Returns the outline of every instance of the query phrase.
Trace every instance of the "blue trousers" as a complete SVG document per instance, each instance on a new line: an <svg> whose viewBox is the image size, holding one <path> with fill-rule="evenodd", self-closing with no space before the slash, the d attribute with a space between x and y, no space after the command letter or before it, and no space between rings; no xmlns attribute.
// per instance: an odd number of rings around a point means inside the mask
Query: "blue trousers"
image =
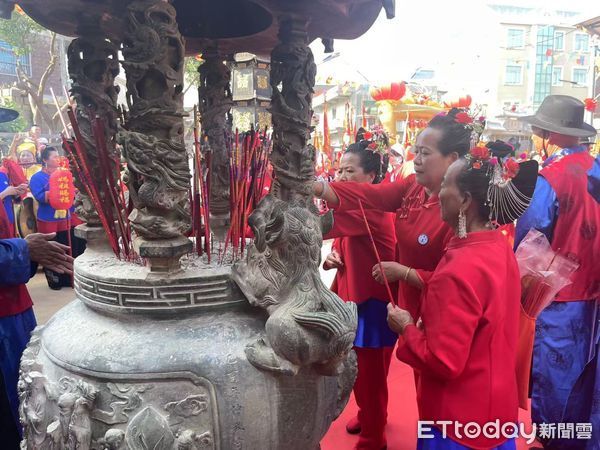
<svg viewBox="0 0 600 450"><path fill-rule="evenodd" d="M0 369L2 373L4 388L3 396L6 404L6 399L10 408L11 414L3 414L0 419L2 422L2 428L8 428L11 424L21 433L21 427L19 421L18 409L19 403L17 391L17 386L20 361L21 356L30 338L31 333L36 326L36 322L32 307L22 313L11 316L0 318Z"/></svg>
<svg viewBox="0 0 600 450"><path fill-rule="evenodd" d="M592 424L592 439L567 438L563 435L538 436L543 443L545 449L558 450L600 450L600 367L598 351L600 335L599 324L600 317L598 301L575 301L573 302L553 302L541 313L536 322L536 334L534 343L532 373L532 419L535 424L581 423Z"/></svg>

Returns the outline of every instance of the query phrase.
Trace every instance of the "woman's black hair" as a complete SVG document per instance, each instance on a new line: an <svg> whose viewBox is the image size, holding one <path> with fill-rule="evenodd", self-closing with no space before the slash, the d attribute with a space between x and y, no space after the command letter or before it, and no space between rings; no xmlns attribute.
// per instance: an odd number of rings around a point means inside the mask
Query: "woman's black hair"
<svg viewBox="0 0 600 450"><path fill-rule="evenodd" d="M359 142L364 139L364 134L366 133L366 129L365 128L361 126L357 131L355 138L355 142Z"/></svg>
<svg viewBox="0 0 600 450"><path fill-rule="evenodd" d="M50 153L54 151L56 152L58 151L57 149L53 147L48 146L44 148L41 153L41 158L42 162L45 161L47 161L49 158Z"/></svg>
<svg viewBox="0 0 600 450"><path fill-rule="evenodd" d="M472 130L470 126L460 123L456 121L456 115L464 111L457 108L453 108L445 115L437 115L428 123L428 127L441 130L443 134L438 144L438 149L445 157L455 151L460 156L464 156L469 152L471 145L471 140Z"/></svg>
<svg viewBox="0 0 600 450"><path fill-rule="evenodd" d="M381 182L385 176L389 162L389 157L367 147L373 142L371 141L362 140L362 141L350 144L345 151L344 154L354 154L359 156L359 164L365 173L374 173L375 177L372 184L377 184Z"/></svg>
<svg viewBox="0 0 600 450"><path fill-rule="evenodd" d="M486 146L490 151L491 155L500 158L504 158L508 156L515 156L515 150L513 146L505 142L500 140L495 140L497 141L487 143Z"/></svg>
<svg viewBox="0 0 600 450"><path fill-rule="evenodd" d="M490 208L488 202L488 191L490 183L491 166L488 161L481 161L481 168L477 169L473 169L470 165L468 159L462 158L460 160L463 164L456 180L458 187L462 193L469 192L474 202L478 207L478 214L481 219L488 222L490 214Z"/></svg>

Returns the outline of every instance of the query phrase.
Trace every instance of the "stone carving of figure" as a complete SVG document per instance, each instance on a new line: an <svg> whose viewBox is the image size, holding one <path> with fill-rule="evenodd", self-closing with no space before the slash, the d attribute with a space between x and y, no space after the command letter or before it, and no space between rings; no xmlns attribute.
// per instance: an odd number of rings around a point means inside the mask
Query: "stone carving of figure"
<svg viewBox="0 0 600 450"><path fill-rule="evenodd" d="M175 446L175 450L200 450L205 449L212 448L213 444L213 440L210 432L199 433L188 429L179 433L176 440Z"/></svg>
<svg viewBox="0 0 600 450"><path fill-rule="evenodd" d="M68 442L69 434L69 426L74 409L76 400L78 396L74 393L70 392L66 392L60 396L58 400L59 416L59 421L62 439L62 443L65 448Z"/></svg>
<svg viewBox="0 0 600 450"><path fill-rule="evenodd" d="M92 431L90 417L90 409L95 398L96 393L94 390L90 396L85 395L80 397L75 400L73 411L68 428L69 436L67 448L70 450L89 450L91 445Z"/></svg>
<svg viewBox="0 0 600 450"><path fill-rule="evenodd" d="M251 304L266 309L270 316L265 325L265 337L246 347L246 354L250 362L259 368L289 374L296 374L301 367L311 367L318 373L325 375L336 375L352 347L357 324L357 312L355 303L345 303L325 287L319 276L320 251L322 242L321 225L318 217L304 207L284 202L268 195L250 216L249 223L255 235L255 244L249 248L247 261L240 261L234 266L232 276Z"/></svg>
<svg viewBox="0 0 600 450"><path fill-rule="evenodd" d="M107 430L102 438L98 439L94 448L98 448L100 450L119 450L124 449L125 431L116 428L112 428Z"/></svg>
<svg viewBox="0 0 600 450"><path fill-rule="evenodd" d="M38 372L30 372L25 382L29 385L28 392L24 402L23 408L27 425L26 433L27 441L35 448L41 446L46 439L48 426L53 419L50 415L48 409L49 396L47 391L48 381L45 375Z"/></svg>

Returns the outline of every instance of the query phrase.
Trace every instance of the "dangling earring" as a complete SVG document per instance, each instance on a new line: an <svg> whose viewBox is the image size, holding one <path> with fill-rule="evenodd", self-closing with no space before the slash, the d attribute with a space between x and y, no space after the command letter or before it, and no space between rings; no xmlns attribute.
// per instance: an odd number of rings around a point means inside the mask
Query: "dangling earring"
<svg viewBox="0 0 600 450"><path fill-rule="evenodd" d="M467 237L466 221L466 217L462 208L459 212L458 219L458 227L457 234L458 238L463 239Z"/></svg>

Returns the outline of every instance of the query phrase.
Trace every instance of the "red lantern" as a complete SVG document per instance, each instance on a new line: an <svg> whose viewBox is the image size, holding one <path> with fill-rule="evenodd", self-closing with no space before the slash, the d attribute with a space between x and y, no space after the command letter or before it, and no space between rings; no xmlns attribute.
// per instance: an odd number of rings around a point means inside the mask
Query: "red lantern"
<svg viewBox="0 0 600 450"><path fill-rule="evenodd" d="M389 84L388 86L384 86L379 88L381 94L380 96L380 100L386 100L391 99L391 88Z"/></svg>
<svg viewBox="0 0 600 450"><path fill-rule="evenodd" d="M394 82L392 82L390 86L390 98L397 101L401 99L404 95L406 92L406 86L404 82L400 83Z"/></svg>
<svg viewBox="0 0 600 450"><path fill-rule="evenodd" d="M73 177L70 171L63 168L59 168L50 175L49 184L49 193L48 197L49 203L55 210L67 210L73 205L75 194L75 188L73 182Z"/></svg>

